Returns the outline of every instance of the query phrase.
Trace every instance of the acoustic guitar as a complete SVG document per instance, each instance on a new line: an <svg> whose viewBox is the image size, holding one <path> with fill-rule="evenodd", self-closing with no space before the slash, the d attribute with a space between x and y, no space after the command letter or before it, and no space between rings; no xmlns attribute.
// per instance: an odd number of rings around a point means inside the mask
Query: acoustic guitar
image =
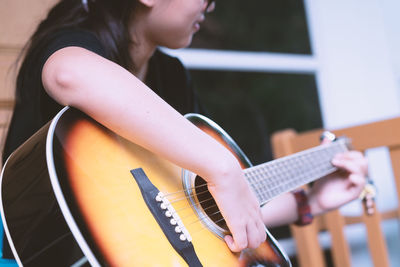
<svg viewBox="0 0 400 267"><path fill-rule="evenodd" d="M195 174L183 169L139 146L130 142L107 129L76 109L66 107L52 120L15 151L6 162L1 175L1 211L6 234L18 264L26 266L240 266L291 266L290 262L268 230L266 241L256 249L246 249L239 253L230 252L223 239L229 231L203 179ZM206 117L196 114L187 114L187 119L228 148L237 158L243 167L245 176L261 205L268 205L268 201L277 196L336 171L330 162L334 154L348 150L348 140L341 140L259 165L253 166L245 155L224 130Z"/></svg>

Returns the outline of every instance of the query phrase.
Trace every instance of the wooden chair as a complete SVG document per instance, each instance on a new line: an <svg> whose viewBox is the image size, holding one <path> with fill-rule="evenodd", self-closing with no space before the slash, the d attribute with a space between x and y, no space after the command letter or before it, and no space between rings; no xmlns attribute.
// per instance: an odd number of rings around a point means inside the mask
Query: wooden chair
<svg viewBox="0 0 400 267"><path fill-rule="evenodd" d="M319 217L310 225L302 227L290 226L291 231L296 243L297 251L297 259L301 267L319 267L328 266L324 259L323 252L318 241L318 233L324 230L329 231L331 238L331 252L334 266L338 266L342 267L351 266L350 254L350 250L344 234L344 229L346 225L355 224L364 224L367 232L368 247L374 266L381 267L390 266L387 247L381 227L381 221L389 219L400 218L400 209L397 205L396 209L384 212L380 212L374 207L375 211L373 215L367 215L364 210L363 216L353 217L348 217L342 216L340 212L336 210ZM400 118L393 119L337 130L331 131L338 136L346 136L352 139L354 149L361 151L372 148L384 146L389 148L390 155L397 192L398 199L400 199ZM274 134L272 138L272 143L274 154L276 158L284 156L315 146L319 144L319 137L323 130L315 130L299 134L292 130L284 130Z"/></svg>

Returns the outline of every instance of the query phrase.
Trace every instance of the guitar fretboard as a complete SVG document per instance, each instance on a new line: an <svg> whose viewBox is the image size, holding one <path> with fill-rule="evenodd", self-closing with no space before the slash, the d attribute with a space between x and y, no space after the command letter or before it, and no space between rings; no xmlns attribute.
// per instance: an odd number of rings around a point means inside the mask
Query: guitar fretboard
<svg viewBox="0 0 400 267"><path fill-rule="evenodd" d="M348 150L346 139L340 139L328 145L319 146L262 164L244 170L245 176L247 178L261 205L267 202L278 195L288 192L308 183L316 180L337 170L331 163L333 156L338 153L344 152Z"/></svg>

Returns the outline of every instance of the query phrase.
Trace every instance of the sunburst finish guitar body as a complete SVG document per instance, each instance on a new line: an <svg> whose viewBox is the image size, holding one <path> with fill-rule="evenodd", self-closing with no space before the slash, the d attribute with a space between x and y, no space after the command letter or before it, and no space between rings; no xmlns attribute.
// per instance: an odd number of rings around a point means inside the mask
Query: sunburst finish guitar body
<svg viewBox="0 0 400 267"><path fill-rule="evenodd" d="M29 266L239 266L291 266L289 261L267 229L267 239L258 249L247 249L240 253L231 253L222 237L229 232L224 221L211 197L203 180L194 174L179 167L141 147L132 143L110 131L75 109L65 108L58 115L10 156L2 172L1 193L3 220L7 236L19 264ZM199 115L191 114L186 117L204 131L212 136L234 153L244 168L246 177L262 205L273 197L336 170L328 161L334 154L346 149L346 144L323 150L327 158L321 163L325 168L317 173L307 172L303 175L293 173L284 177L274 174L274 170L285 166L266 164L253 167L246 157L225 132L208 119ZM283 186L278 186L281 180L286 181ZM297 170L301 167L293 166L290 170ZM310 163L315 159L307 159Z"/></svg>

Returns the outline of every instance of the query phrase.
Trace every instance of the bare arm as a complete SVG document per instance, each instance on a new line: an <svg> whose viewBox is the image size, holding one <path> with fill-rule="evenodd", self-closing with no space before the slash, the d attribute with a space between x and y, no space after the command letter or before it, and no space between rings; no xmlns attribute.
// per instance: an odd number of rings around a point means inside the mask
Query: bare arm
<svg viewBox="0 0 400 267"><path fill-rule="evenodd" d="M186 166L208 177L215 172L216 164L206 153L218 156L223 155L222 159L227 159L227 165L232 164L230 157L223 149L201 131L194 127L138 79L120 66L81 48L69 47L56 52L46 63L43 70L43 82L46 90L55 100L64 105L68 105L78 108L112 130L134 142L141 145L154 152L169 159L182 166ZM193 155L196 159L184 157L193 147L198 152ZM207 145L211 150L201 149L201 145ZM189 142L193 139L201 140L197 143ZM196 166L197 161L205 163Z"/></svg>
<svg viewBox="0 0 400 267"><path fill-rule="evenodd" d="M224 147L190 123L132 74L116 64L82 48L74 47L68 47L55 52L45 63L42 74L42 79L46 90L58 103L75 107L81 110L102 124L131 141L138 144L184 168L188 169L200 175L208 182L208 186L231 230L233 237L226 237L227 244L234 251L238 251L247 247L257 247L265 238L258 202L248 187L239 164L232 154ZM243 198L247 201L236 201Z"/></svg>
<svg viewBox="0 0 400 267"><path fill-rule="evenodd" d="M338 154L332 159L332 164L341 170L325 177L315 182L308 192L308 198L312 214L316 216L340 207L345 204L358 198L365 184L368 166L367 161L363 154L357 151L349 151L349 152ZM267 204L262 209L263 221L268 226L277 226L292 223L298 219L297 204L293 195L289 193L278 197Z"/></svg>

